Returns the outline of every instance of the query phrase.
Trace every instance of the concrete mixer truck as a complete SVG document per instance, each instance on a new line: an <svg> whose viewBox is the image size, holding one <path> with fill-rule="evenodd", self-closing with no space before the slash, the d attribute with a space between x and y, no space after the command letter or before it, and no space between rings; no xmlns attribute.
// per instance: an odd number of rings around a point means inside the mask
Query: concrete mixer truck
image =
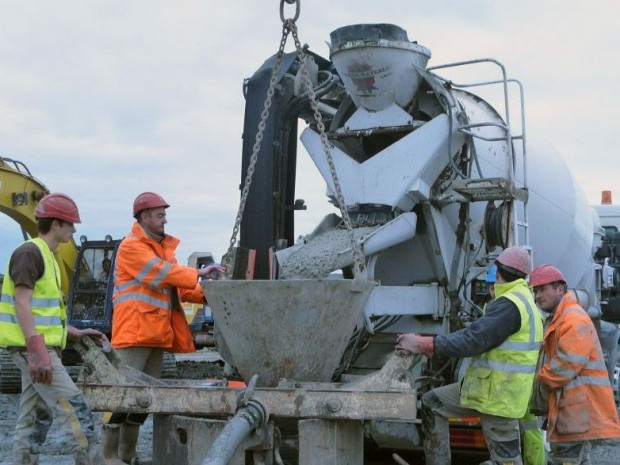
<svg viewBox="0 0 620 465"><path fill-rule="evenodd" d="M295 53L284 56L276 91L255 166L240 231L240 247L258 251L254 279L320 279L352 276L354 251L341 214L328 215L313 231L295 237L295 212L306 207L304 201L295 197L296 182L305 174L296 171L299 120L307 123L299 139L325 181L327 200L338 206L337 189L341 191L357 245L363 252L367 274L375 284L333 376L364 375L380 368L392 351L397 333L444 334L459 329L477 317L486 294L484 271L502 249L513 244L529 248L534 264L553 263L565 272L571 288L598 323L601 315L601 266L593 259L606 232L560 156L549 146L527 144L522 84L509 77L503 65L492 58L428 67L431 51L409 38L405 30L391 24L361 24L339 28L331 33L330 60L305 50L307 65L324 131L316 120L310 93L299 88L303 69ZM274 61L272 57L245 84L246 105L242 181L246 177ZM416 375L424 380L422 390L458 377L459 360L432 360L422 362ZM478 82L455 82L450 73L483 66L491 73ZM415 438L408 438L395 445L388 438L394 429L376 422L367 428L376 440L396 446ZM610 339L606 350L613 371L618 334L616 325L603 325ZM489 88L500 96L494 107L478 95ZM329 155L322 138L328 139ZM338 176L332 176L331 161Z"/></svg>
<svg viewBox="0 0 620 465"><path fill-rule="evenodd" d="M246 104L243 147L241 204L234 231L240 225L238 245L233 231L228 259L253 253L254 280L226 279L202 283L216 323L216 342L224 359L248 384L242 394L217 385L204 390L164 386L123 386L120 393L115 387L84 386L94 409L154 413L154 463L244 464L251 453L257 463L281 463L280 454L288 440L297 445L296 464L309 465L332 463L363 464L364 443L368 438L384 449L420 448L421 436L416 408L419 395L436 386L458 379L462 360L418 357L407 366L395 366L394 348L398 333L449 334L479 318L486 293L485 270L505 247L519 245L528 248L535 264L552 263L562 269L583 306L600 321L601 264L593 259L605 232L562 160L549 146L529 147L526 139L523 92L519 82L509 77L502 63L490 58L429 67L430 50L410 40L405 30L392 24L358 24L332 31L329 60L299 45L296 53L280 53L267 60L244 85ZM296 237L295 214L307 206L296 195L296 184L305 173L297 171L299 121L306 122L299 139L325 182L327 200L340 208L338 213L329 214L311 231ZM454 447L486 447L475 419L461 419L453 424L451 443ZM482 65L492 74L476 82L459 82L449 77L452 72ZM490 88L500 96L496 107L479 95ZM609 332L617 345L617 328L610 322ZM610 365L616 365L609 349Z"/></svg>

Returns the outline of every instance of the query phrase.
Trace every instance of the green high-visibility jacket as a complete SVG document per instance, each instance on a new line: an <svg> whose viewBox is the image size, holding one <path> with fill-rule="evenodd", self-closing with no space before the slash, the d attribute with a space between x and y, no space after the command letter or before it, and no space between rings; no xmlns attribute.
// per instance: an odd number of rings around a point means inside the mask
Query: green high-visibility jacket
<svg viewBox="0 0 620 465"><path fill-rule="evenodd" d="M58 265L47 243L41 239L36 238L29 241L37 245L41 252L45 268L43 276L36 281L31 302L31 310L34 317L36 332L44 335L47 347L57 347L64 348L67 340L66 309L61 289L60 274ZM0 347L16 346L21 348L26 346L25 338L18 321L15 305L15 285L9 274L10 260L6 267L0 300Z"/></svg>
<svg viewBox="0 0 620 465"><path fill-rule="evenodd" d="M507 298L514 303L520 312L521 324L519 330L494 349L474 357L466 372L461 389L461 405L491 415L520 419L526 414L531 394L538 356L542 341L543 333L542 317L536 306L531 292L524 279L520 279L509 283L495 283L496 299Z"/></svg>

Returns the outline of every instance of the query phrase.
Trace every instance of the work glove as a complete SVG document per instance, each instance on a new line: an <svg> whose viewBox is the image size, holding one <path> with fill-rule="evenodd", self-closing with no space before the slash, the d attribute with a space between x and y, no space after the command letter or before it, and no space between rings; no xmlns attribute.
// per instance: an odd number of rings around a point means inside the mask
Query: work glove
<svg viewBox="0 0 620 465"><path fill-rule="evenodd" d="M27 338L26 343L30 377L33 383L51 384L52 380L52 366L51 357L45 344L44 335L38 334Z"/></svg>
<svg viewBox="0 0 620 465"><path fill-rule="evenodd" d="M199 278L216 280L220 278L221 276L225 276L226 268L219 264L211 264L211 265L198 269L197 273Z"/></svg>
<svg viewBox="0 0 620 465"><path fill-rule="evenodd" d="M397 354L401 356L405 356L413 354L423 354L430 358L433 354L434 348L434 338L430 336L422 336L416 333L409 333L407 334L400 334L397 339L397 344L395 348Z"/></svg>

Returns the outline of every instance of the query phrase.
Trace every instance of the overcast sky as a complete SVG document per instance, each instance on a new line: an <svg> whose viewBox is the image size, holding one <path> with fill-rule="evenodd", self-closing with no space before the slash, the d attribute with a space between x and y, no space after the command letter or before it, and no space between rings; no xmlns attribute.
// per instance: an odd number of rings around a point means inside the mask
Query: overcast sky
<svg viewBox="0 0 620 465"><path fill-rule="evenodd" d="M195 0L158 1L154 0L0 0L0 156L21 160L51 190L68 193L79 203L82 221L75 238L83 234L94 239L109 234L118 239L130 230L132 201L141 191L154 190L169 202L167 231L183 240L177 257L184 263L192 251L212 251L217 261L227 249L238 205L244 104L241 85L278 47L281 37L280 0L233 1ZM620 202L618 140L620 129L620 63L617 1L533 0L445 0L441 1L403 0L302 0L298 24L300 40L321 56L328 57L329 33L338 27L359 23L393 23L407 30L409 37L432 50L430 65L487 57L497 58L525 87L528 136L548 140L560 151L591 203L599 203L601 189L613 189L616 202ZM305 199L310 210L297 214L297 234L309 232L325 213L332 210L323 203L324 186L312 172L303 149L299 157L306 174L296 197ZM0 268L4 266L10 252L22 239L18 228L8 217L0 216ZM285 11L291 17L294 8L288 5Z"/></svg>

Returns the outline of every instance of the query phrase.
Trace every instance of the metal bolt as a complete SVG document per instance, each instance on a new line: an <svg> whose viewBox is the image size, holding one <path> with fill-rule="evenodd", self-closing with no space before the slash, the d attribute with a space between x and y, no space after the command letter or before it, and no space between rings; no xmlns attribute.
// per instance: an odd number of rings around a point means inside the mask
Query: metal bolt
<svg viewBox="0 0 620 465"><path fill-rule="evenodd" d="M150 406L152 402L151 397L150 395L146 394L141 394L136 398L138 406L142 408L146 408Z"/></svg>
<svg viewBox="0 0 620 465"><path fill-rule="evenodd" d="M342 403L340 400L336 399L331 399L326 402L326 406L327 410L333 413L340 411L342 407Z"/></svg>

